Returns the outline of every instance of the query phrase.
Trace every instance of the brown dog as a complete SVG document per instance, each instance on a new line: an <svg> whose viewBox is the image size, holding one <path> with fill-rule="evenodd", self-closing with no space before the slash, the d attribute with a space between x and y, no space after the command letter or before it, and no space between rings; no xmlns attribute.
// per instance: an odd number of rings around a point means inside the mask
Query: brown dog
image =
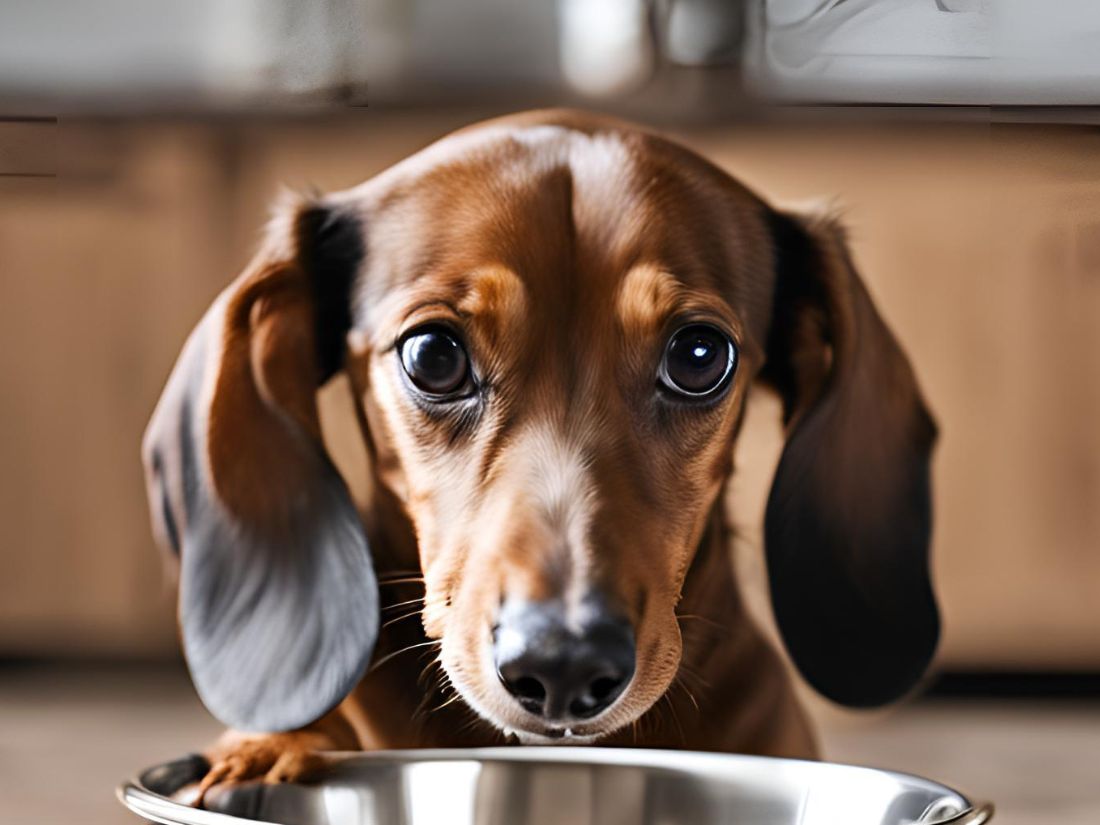
<svg viewBox="0 0 1100 825"><path fill-rule="evenodd" d="M841 703L864 707L894 700L918 682L935 648L939 625L927 565L930 518L928 461L936 432L908 363L871 303L833 220L778 212L715 167L680 146L617 122L553 110L490 121L454 134L357 188L284 207L254 262L217 300L183 351L147 433L144 449L156 532L181 560L180 618L186 655L197 687L211 711L235 728L212 751L204 783L301 777L320 750L551 742L616 744L812 757L815 745L779 659L746 616L730 569L721 503L747 395L757 381L782 395L787 439L766 512L766 551L774 609L791 658L816 690ZM339 369L351 378L372 463L372 495L362 519L322 447L315 394ZM380 611L375 571L389 603L414 605L407 616Z"/></svg>

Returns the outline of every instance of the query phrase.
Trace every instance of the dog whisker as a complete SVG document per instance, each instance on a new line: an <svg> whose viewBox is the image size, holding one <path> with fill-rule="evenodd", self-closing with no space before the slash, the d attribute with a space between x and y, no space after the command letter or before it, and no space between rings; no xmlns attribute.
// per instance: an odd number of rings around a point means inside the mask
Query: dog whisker
<svg viewBox="0 0 1100 825"><path fill-rule="evenodd" d="M437 672L437 682L433 690L425 692L424 697L414 712L414 717L430 714L439 711L462 697L454 688L450 681L448 674L440 667ZM444 700L441 704L426 710L429 699L440 695L444 696ZM438 658L429 663L428 667L439 662ZM449 698L445 697L448 691L452 694Z"/></svg>
<svg viewBox="0 0 1100 825"><path fill-rule="evenodd" d="M676 618L678 621L683 620L695 620L700 621L718 630L724 630L725 628L722 624L708 617L697 614L676 614Z"/></svg>
<svg viewBox="0 0 1100 825"><path fill-rule="evenodd" d="M417 681L419 686L424 687L424 682L433 666L435 666L434 676L436 681L431 690L426 690L424 697L418 705L413 714L413 718L419 718L442 709L461 697L453 685L449 675L441 665L441 659L438 655L423 668ZM425 708L432 696L445 698L442 703L430 709ZM450 698L446 698L448 692L453 694Z"/></svg>
<svg viewBox="0 0 1100 825"><path fill-rule="evenodd" d="M419 687L426 689L429 679L434 679L434 683L431 688L432 691L439 692L450 686L450 678L446 671L442 666L440 657L437 657L430 661L421 671L418 677L417 683Z"/></svg>
<svg viewBox="0 0 1100 825"><path fill-rule="evenodd" d="M711 684L695 670L684 662L681 662L678 674L683 674L684 677L689 677L695 681L698 686L705 690L711 690Z"/></svg>
<svg viewBox="0 0 1100 825"><path fill-rule="evenodd" d="M410 605L424 602L424 597L419 597L388 605L381 608L383 612Z"/></svg>
<svg viewBox="0 0 1100 825"><path fill-rule="evenodd" d="M414 710L412 716L415 719L419 719L426 715L426 709L429 702L433 695L435 695L435 690L431 691L425 691L424 694Z"/></svg>
<svg viewBox="0 0 1100 825"><path fill-rule="evenodd" d="M423 577L403 577L405 578L383 579L378 580L378 585L391 585L414 584L425 584Z"/></svg>
<svg viewBox="0 0 1100 825"><path fill-rule="evenodd" d="M426 685L427 679L433 675L438 680L446 677L446 671L442 668L440 655L428 662L421 670L417 680L417 685L423 689ZM432 668L436 668L433 674Z"/></svg>
<svg viewBox="0 0 1100 825"><path fill-rule="evenodd" d="M418 570L389 571L376 577L379 583L423 582L423 574Z"/></svg>
<svg viewBox="0 0 1100 825"><path fill-rule="evenodd" d="M687 738L679 719L675 709L675 705L667 692L661 696L661 700L666 704L671 715L673 721L679 733L682 742L686 744Z"/></svg>
<svg viewBox="0 0 1100 825"><path fill-rule="evenodd" d="M367 672L372 673L384 664L399 655L416 649L431 646L438 646L442 644L440 640L429 640L429 641L413 644L390 653L384 656L373 664Z"/></svg>
<svg viewBox="0 0 1100 825"><path fill-rule="evenodd" d="M381 628L386 628L400 621L413 617L422 615L423 611L422 609L418 609L390 619L389 619L381 625Z"/></svg>
<svg viewBox="0 0 1100 825"><path fill-rule="evenodd" d="M477 729L478 727L486 724L483 719L475 714L473 714L470 719L456 730L456 734L460 735L468 733ZM498 736L503 736L498 730ZM503 740L507 743L507 737Z"/></svg>
<svg viewBox="0 0 1100 825"><path fill-rule="evenodd" d="M677 675L673 682L673 687L679 687L687 696L695 708L697 713L701 713L699 704L696 699L683 680L680 673L677 673Z"/></svg>
<svg viewBox="0 0 1100 825"><path fill-rule="evenodd" d="M430 709L427 713L432 713L437 712L461 699L461 695L456 692L455 694L441 704Z"/></svg>

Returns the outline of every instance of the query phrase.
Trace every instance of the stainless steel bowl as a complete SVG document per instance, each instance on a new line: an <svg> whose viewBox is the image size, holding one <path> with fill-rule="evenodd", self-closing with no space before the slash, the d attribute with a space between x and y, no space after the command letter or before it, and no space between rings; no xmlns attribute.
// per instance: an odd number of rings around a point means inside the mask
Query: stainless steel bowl
<svg viewBox="0 0 1100 825"><path fill-rule="evenodd" d="M530 747L471 750L392 751L346 755L322 783L265 786L251 798L250 820L189 807L152 792L147 786L156 767L118 788L119 799L132 811L149 820L172 825L225 825L254 821L307 825L711 825L735 823L739 825L980 825L991 820L992 807L975 804L956 791L923 778L880 770L815 762L690 752L623 749Z"/></svg>

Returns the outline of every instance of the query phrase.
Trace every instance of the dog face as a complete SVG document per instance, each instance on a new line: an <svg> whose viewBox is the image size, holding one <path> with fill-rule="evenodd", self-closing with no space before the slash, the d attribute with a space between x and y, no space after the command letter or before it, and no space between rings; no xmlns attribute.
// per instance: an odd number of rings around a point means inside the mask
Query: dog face
<svg viewBox="0 0 1100 825"><path fill-rule="evenodd" d="M462 136L382 178L377 189L354 196L366 208L371 234L348 370L366 408L387 485L402 499L416 528L427 589L424 615L428 634L442 640L442 663L467 701L493 723L532 738L568 726L576 738L604 733L637 718L663 694L678 670L680 645L675 609L684 575L731 462L733 437L747 390L762 361L765 315L773 261L759 203L729 184L725 177L637 134L587 134L555 125L519 130L493 127ZM581 662L559 651L562 647L592 652Z"/></svg>
<svg viewBox="0 0 1100 825"><path fill-rule="evenodd" d="M891 699L918 678L935 644L936 623L926 567L928 527L927 458L934 432L907 364L865 295L835 227L777 213L715 167L671 143L625 127L558 113L494 121L446 139L356 189L290 209L253 267L215 305L178 366L145 443L155 521L167 542L182 550L181 618L189 661L207 705L235 725L272 730L300 725L329 708L362 672L376 631L377 602L353 508L320 447L313 391L334 369L345 369L355 389L379 480L398 499L414 526L425 579L424 630L441 644L441 663L466 702L493 724L528 741L597 738L637 719L667 691L681 662L676 606L695 549L731 468L733 445L749 387L760 378L783 394L790 436L768 509L768 552L777 616L795 660L819 690L854 705ZM227 661L245 650L254 667L270 670L263 691L224 677ZM274 649L274 628L293 623L322 655ZM879 656L871 679L865 657Z"/></svg>

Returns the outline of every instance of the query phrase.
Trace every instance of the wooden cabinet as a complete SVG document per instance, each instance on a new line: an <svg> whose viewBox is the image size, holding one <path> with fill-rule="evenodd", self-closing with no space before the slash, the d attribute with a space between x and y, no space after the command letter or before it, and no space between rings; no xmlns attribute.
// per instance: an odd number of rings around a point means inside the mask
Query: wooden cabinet
<svg viewBox="0 0 1100 825"><path fill-rule="evenodd" d="M1100 668L1100 133L1065 127L887 125L731 127L679 136L769 197L786 201L833 195L846 205L855 257L882 311L910 354L943 432L936 460L935 575L945 617L944 663L957 667ZM148 531L138 450L142 429L183 339L218 290L245 263L279 183L335 188L353 184L471 118L367 114L323 122L63 125L56 134L60 178L0 180L0 433L0 655L166 655L175 651L172 594ZM758 603L762 596L759 528L768 481L781 445L775 403L761 394L754 403L738 454L740 473L732 490L741 533L737 555ZM348 448L341 466L363 461L338 385L325 393L326 432Z"/></svg>
<svg viewBox="0 0 1100 825"><path fill-rule="evenodd" d="M817 135L795 131L705 135L690 141L771 197L794 198L817 192L836 196L846 207L855 259L879 307L909 353L942 432L935 460L935 578L945 621L941 663L956 668L1093 670L1100 666L1100 136L1087 129L976 125L933 128L929 126L826 130ZM742 563L760 579L759 524L770 473L780 448L774 402L759 398L741 442L740 465L744 474L733 491L745 537Z"/></svg>

